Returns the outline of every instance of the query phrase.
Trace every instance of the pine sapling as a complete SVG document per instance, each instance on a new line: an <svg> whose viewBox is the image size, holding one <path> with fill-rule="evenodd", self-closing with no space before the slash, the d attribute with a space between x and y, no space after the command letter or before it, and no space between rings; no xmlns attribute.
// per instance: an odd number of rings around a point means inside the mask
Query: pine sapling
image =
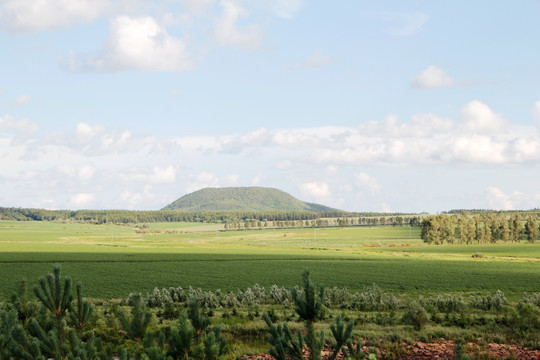
<svg viewBox="0 0 540 360"><path fill-rule="evenodd" d="M29 336L25 331L24 327L19 323L14 329L12 333L13 343L12 353L15 359L26 360L45 360L45 357L41 354L40 341L36 338Z"/></svg>
<svg viewBox="0 0 540 360"><path fill-rule="evenodd" d="M17 315L16 311L6 311L0 307L0 360L6 360L10 359L10 352L12 345L12 333L15 327L17 320Z"/></svg>
<svg viewBox="0 0 540 360"><path fill-rule="evenodd" d="M335 324L330 324L330 328L335 340L335 343L333 351L328 360L334 360L340 352L342 347L349 341L350 341L350 337L352 333L354 325L354 321L351 320L345 325L340 314L336 318Z"/></svg>
<svg viewBox="0 0 540 360"><path fill-rule="evenodd" d="M168 355L171 355L174 359L187 360L192 356L192 350L195 333L195 329L190 324L186 313L182 313L178 321L178 327L172 329L169 341L169 348Z"/></svg>
<svg viewBox="0 0 540 360"><path fill-rule="evenodd" d="M22 279L19 284L18 290L16 294L12 294L11 299L11 304L13 308L17 311L19 321L21 322L23 326L26 326L28 320L36 314L37 310L36 303L32 302L28 300L28 292L27 281L26 279Z"/></svg>
<svg viewBox="0 0 540 360"><path fill-rule="evenodd" d="M351 339L348 339L345 346L342 347L342 351L344 355L344 358L348 359L361 360L367 358L366 354L362 351L362 345L359 341L355 344L354 344Z"/></svg>
<svg viewBox="0 0 540 360"><path fill-rule="evenodd" d="M135 340L138 344L144 339L146 332L152 318L152 313L146 309L146 307L142 301L142 298L139 296L131 308L131 316L129 319L126 315L123 309L120 308L117 313L117 317L122 328L127 334L129 338Z"/></svg>
<svg viewBox="0 0 540 360"><path fill-rule="evenodd" d="M77 308L74 310L70 303L69 308L69 314L71 322L76 330L78 338L80 339L82 330L87 324L94 311L94 305L89 304L88 300L82 298L82 286L79 282L76 287L77 297Z"/></svg>
<svg viewBox="0 0 540 360"><path fill-rule="evenodd" d="M197 344L200 344L202 334L203 334L210 324L210 319L201 312L200 306L198 298L193 298L188 305L188 316L190 320L195 331L195 336Z"/></svg>
<svg viewBox="0 0 540 360"><path fill-rule="evenodd" d="M38 279L39 286L34 288L34 292L37 297L44 307L52 313L56 320L58 347L60 350L62 359L64 356L64 336L63 321L72 298L71 292L72 282L69 277L65 277L63 287L61 284L61 270L60 265L55 265L53 268L53 273L49 273L46 277L42 277Z"/></svg>
<svg viewBox="0 0 540 360"><path fill-rule="evenodd" d="M301 331L297 331L296 337L293 335L286 322L277 325L273 324L267 313L263 314L263 318L267 325L270 333L268 340L271 346L269 353L277 360L288 360L289 358L297 360L303 360L303 356L304 340Z"/></svg>
<svg viewBox="0 0 540 360"><path fill-rule="evenodd" d="M324 333L322 330L317 337L315 333L314 326L314 322L319 319L322 318L324 310L323 304L324 288L321 287L318 292L316 286L310 282L309 275L309 271L306 270L302 275L304 285L303 296L300 296L296 288L293 288L291 292L295 303L295 309L297 313L305 322L307 330L305 341L309 351L309 360L321 360L321 354L324 344Z"/></svg>

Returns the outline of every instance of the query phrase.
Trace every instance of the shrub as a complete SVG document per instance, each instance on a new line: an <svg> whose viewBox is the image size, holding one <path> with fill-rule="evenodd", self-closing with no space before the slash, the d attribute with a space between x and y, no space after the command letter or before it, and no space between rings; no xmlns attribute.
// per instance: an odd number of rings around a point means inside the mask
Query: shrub
<svg viewBox="0 0 540 360"><path fill-rule="evenodd" d="M479 295L472 295L470 298L470 303L472 307L485 310L498 310L498 311L502 310L504 306L508 304L508 302L503 292L497 289L497 292L493 294Z"/></svg>
<svg viewBox="0 0 540 360"><path fill-rule="evenodd" d="M425 309L417 302L410 302L407 306L404 314L402 318L402 324L413 325L416 330L421 330L422 327L429 322L429 316Z"/></svg>

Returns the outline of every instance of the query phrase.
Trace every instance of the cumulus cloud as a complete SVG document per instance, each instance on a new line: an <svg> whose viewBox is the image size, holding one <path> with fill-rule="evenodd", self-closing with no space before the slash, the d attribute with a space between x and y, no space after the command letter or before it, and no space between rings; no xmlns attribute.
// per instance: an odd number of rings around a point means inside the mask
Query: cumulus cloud
<svg viewBox="0 0 540 360"><path fill-rule="evenodd" d="M77 23L88 23L93 21L101 15L108 12L112 6L108 0L5 0L0 8L0 26L12 32L20 33L24 33L65 28Z"/></svg>
<svg viewBox="0 0 540 360"><path fill-rule="evenodd" d="M273 13L279 17L284 18L289 18L293 17L296 12L302 7L304 0L258 0L257 2L263 7L269 9Z"/></svg>
<svg viewBox="0 0 540 360"><path fill-rule="evenodd" d="M124 15L112 19L110 27L110 36L102 53L96 57L83 56L76 54L71 54L66 61L67 68L72 71L80 71L93 70L111 72L132 70L136 71L175 72L191 69L194 65L194 61L187 51L185 42L170 35L164 27L157 23L155 19L149 16L132 17Z"/></svg>
<svg viewBox="0 0 540 360"><path fill-rule="evenodd" d="M104 207L133 207L137 204L155 208L163 207L178 191L191 192L201 188L257 184L276 187L287 182L309 199L336 207L343 201L353 201L355 192L371 196L377 205L383 202L382 196L391 188L382 189L380 168L402 171L412 166L420 168L448 168L457 169L487 167L494 169L532 168L540 162L540 133L533 126L514 126L487 105L476 100L464 105L459 118L449 119L430 113L413 115L407 120L391 114L380 120L361 124L356 128L331 126L293 129L261 129L232 135L175 137L136 136L127 131L113 131L102 125L80 123L62 133L36 133L37 126L27 119L19 120L8 116L0 117L0 173L4 191L0 196L0 200L11 205L7 198L11 193L28 192L26 199L31 199L39 193L64 194L64 199L50 205L56 207L76 206L81 207L100 204ZM509 194L514 209L526 204L516 195ZM142 186L153 186L152 191L145 195ZM25 135L23 141L13 141L21 134Z"/></svg>
<svg viewBox="0 0 540 360"><path fill-rule="evenodd" d="M231 0L222 0L220 4L222 8L222 15L215 20L213 35L218 44L223 45L229 45L242 47L251 50L258 48L264 35L263 29L259 26L255 24L241 27L237 25L240 18L246 18L250 13L238 3Z"/></svg>
<svg viewBox="0 0 540 360"><path fill-rule="evenodd" d="M221 187L234 186L238 184L239 174L228 174L219 179L214 173L203 171L195 175L191 175L189 183L185 190L189 193L203 188L212 187Z"/></svg>
<svg viewBox="0 0 540 360"><path fill-rule="evenodd" d="M362 173L355 174L355 183L357 187L359 187L362 192L366 191L373 195L377 194L381 191L382 187L378 180L366 173L362 172Z"/></svg>
<svg viewBox="0 0 540 360"><path fill-rule="evenodd" d="M532 110L532 113L533 117L537 122L540 127L540 101L536 101Z"/></svg>
<svg viewBox="0 0 540 360"><path fill-rule="evenodd" d="M324 182L308 182L300 185L300 189L304 195L309 196L317 197L320 198L330 196L330 192L328 184Z"/></svg>
<svg viewBox="0 0 540 360"><path fill-rule="evenodd" d="M464 127L471 132L490 133L499 132L507 126L507 121L503 119L501 115L495 112L488 106L477 100L474 100L461 109L461 122Z"/></svg>
<svg viewBox="0 0 540 360"><path fill-rule="evenodd" d="M492 209L501 210L512 210L516 208L516 204L518 204L520 198L524 195L516 190L511 194L507 194L500 189L493 186L489 186L486 191L486 198L487 202Z"/></svg>
<svg viewBox="0 0 540 360"><path fill-rule="evenodd" d="M152 191L152 186L147 185L143 187L143 192L132 192L128 190L123 191L120 195L118 202L128 209L135 209L139 207L143 202L154 199L156 195Z"/></svg>
<svg viewBox="0 0 540 360"><path fill-rule="evenodd" d="M100 125L91 125L84 123L77 123L75 131L75 140L79 143L85 144L90 142L97 136L105 132L105 128Z"/></svg>
<svg viewBox="0 0 540 360"><path fill-rule="evenodd" d="M447 71L431 65L426 69L422 71L414 77L411 81L411 85L413 88L424 89L430 89L450 87L454 86L456 83L453 77L448 75Z"/></svg>
<svg viewBox="0 0 540 360"><path fill-rule="evenodd" d="M152 174L148 177L150 182L155 184L164 183L172 183L175 181L176 177L176 171L174 167L175 166L170 165L165 168L154 167L152 170Z"/></svg>
<svg viewBox="0 0 540 360"><path fill-rule="evenodd" d="M70 199L70 204L77 207L84 207L90 205L95 199L95 194L89 193L78 193L73 195Z"/></svg>
<svg viewBox="0 0 540 360"><path fill-rule="evenodd" d="M93 178L96 171L96 167L92 164L88 164L79 166L70 164L64 164L58 167L59 172L67 176L67 177L75 179L84 183L86 183Z"/></svg>
<svg viewBox="0 0 540 360"><path fill-rule="evenodd" d="M37 131L39 127L36 123L32 122L28 119L24 118L19 120L14 119L11 115L5 115L4 117L0 117L0 130L11 130L17 132L25 133L29 134L33 133Z"/></svg>
<svg viewBox="0 0 540 360"><path fill-rule="evenodd" d="M25 94L21 95L14 100L13 104L17 106L22 106L26 105L30 103L30 97L27 95L23 95Z"/></svg>

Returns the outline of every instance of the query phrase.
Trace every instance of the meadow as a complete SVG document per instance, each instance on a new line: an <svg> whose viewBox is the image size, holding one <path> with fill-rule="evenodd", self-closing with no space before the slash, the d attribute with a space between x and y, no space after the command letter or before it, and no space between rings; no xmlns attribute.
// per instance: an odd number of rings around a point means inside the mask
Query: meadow
<svg viewBox="0 0 540 360"><path fill-rule="evenodd" d="M146 294L155 288L182 287L199 287L205 290L235 291L257 284L268 287L275 283L289 288L298 283L299 273L308 268L317 282L328 287L346 287L354 292L375 283L385 291L404 296L443 293L462 293L503 291L509 299L517 299L525 292L538 291L540 282L540 244L426 245L421 242L418 228L402 227L349 227L223 231L223 224L187 223L150 223L143 227L110 224L98 225L76 223L0 221L0 297L6 299L16 290L18 279L27 278L32 285L38 277L50 271L52 264L60 263L64 273L70 275L74 282L83 282L86 297L95 298L125 298L131 292Z"/></svg>

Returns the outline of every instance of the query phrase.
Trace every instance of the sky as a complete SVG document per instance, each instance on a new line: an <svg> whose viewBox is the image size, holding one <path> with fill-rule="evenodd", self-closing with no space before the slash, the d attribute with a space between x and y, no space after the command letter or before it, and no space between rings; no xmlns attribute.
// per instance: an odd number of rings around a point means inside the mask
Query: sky
<svg viewBox="0 0 540 360"><path fill-rule="evenodd" d="M540 0L423 1L219 0L1 0L0 9L0 206L57 209L122 209L157 210L186 194L205 187L258 186L278 188L300 199L350 211L417 212L433 213L455 209L528 209L540 207Z"/></svg>

